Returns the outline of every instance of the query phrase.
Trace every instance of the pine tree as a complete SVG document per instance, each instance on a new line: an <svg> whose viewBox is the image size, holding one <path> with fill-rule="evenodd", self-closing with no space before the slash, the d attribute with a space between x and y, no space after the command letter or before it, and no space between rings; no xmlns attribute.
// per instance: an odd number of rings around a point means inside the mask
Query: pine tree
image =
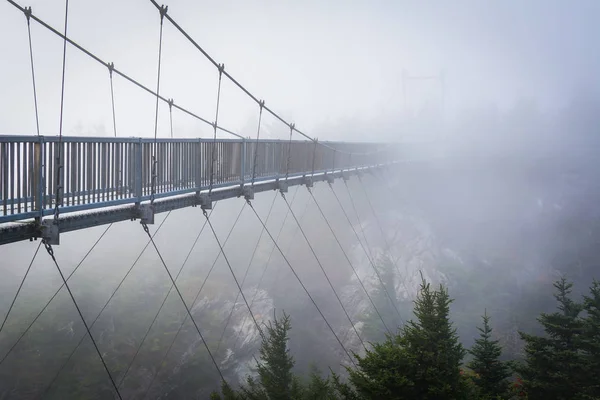
<svg viewBox="0 0 600 400"><path fill-rule="evenodd" d="M364 398L407 399L456 399L465 398L466 390L460 372L460 365L465 353L449 317L449 307L451 303L447 290L442 286L435 292L423 279L419 295L415 301L414 313L417 321L409 321L399 334L373 346L364 357L357 356L358 369L348 368L350 381L357 393L349 393L346 397ZM348 386L340 388L347 391Z"/></svg>
<svg viewBox="0 0 600 400"><path fill-rule="evenodd" d="M485 311L483 318L483 327L476 328L480 331L480 338L476 339L475 343L469 352L474 358L467 366L475 373L473 380L479 389L480 395L483 399L488 399L505 398L508 393L508 382L507 378L512 376L508 365L500 360L502 350L498 340L491 340L492 329L489 324L490 318Z"/></svg>
<svg viewBox="0 0 600 400"><path fill-rule="evenodd" d="M583 357L581 351L581 335L583 328L583 323L579 315L583 308L581 304L573 301L570 297L572 285L563 278L554 284L557 291L555 298L557 299L559 312L548 314L543 313L537 320L543 325L546 335L542 337L519 332L521 337L525 342L525 364L517 367L517 371L522 377L524 390L530 400L542 399L546 400L559 399L578 399L585 398L582 393L582 389L585 378L585 371L583 367Z"/></svg>

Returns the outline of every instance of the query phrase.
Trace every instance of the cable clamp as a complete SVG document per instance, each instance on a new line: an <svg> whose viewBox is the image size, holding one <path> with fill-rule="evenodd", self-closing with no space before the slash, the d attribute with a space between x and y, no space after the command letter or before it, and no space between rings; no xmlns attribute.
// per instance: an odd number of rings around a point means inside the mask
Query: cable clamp
<svg viewBox="0 0 600 400"><path fill-rule="evenodd" d="M224 64L218 64L217 66L219 73L220 77L224 71L225 67Z"/></svg>
<svg viewBox="0 0 600 400"><path fill-rule="evenodd" d="M259 103L259 107L262 113L262 109L263 109L265 105L265 101L264 100L260 100Z"/></svg>
<svg viewBox="0 0 600 400"><path fill-rule="evenodd" d="M146 223L142 222L141 223L143 228L145 232L149 235L150 235L149 229Z"/></svg>
<svg viewBox="0 0 600 400"><path fill-rule="evenodd" d="M115 63L111 62L107 64L107 67L109 71L110 76L112 79L112 75L114 68L114 64Z"/></svg>
<svg viewBox="0 0 600 400"><path fill-rule="evenodd" d="M171 98L170 100L169 98L167 102L169 106L169 110L171 111L172 109L173 103L174 105L174 100Z"/></svg>
<svg viewBox="0 0 600 400"><path fill-rule="evenodd" d="M208 214L206 210L206 209L203 208L202 211L203 215L208 219Z"/></svg>
<svg viewBox="0 0 600 400"><path fill-rule="evenodd" d="M27 19L28 24L32 15L32 10L31 6L24 8L24 13Z"/></svg>
<svg viewBox="0 0 600 400"><path fill-rule="evenodd" d="M295 129L295 123L291 123L289 124L290 130L291 131L290 134L291 136L291 132Z"/></svg>
<svg viewBox="0 0 600 400"><path fill-rule="evenodd" d="M161 24L164 18L167 13L168 9L168 6L162 5L161 6L159 10L161 18Z"/></svg>

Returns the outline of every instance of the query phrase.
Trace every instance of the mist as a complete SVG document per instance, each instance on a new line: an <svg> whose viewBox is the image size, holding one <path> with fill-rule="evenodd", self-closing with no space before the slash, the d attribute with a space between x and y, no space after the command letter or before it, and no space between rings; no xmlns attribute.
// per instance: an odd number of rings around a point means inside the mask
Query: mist
<svg viewBox="0 0 600 400"><path fill-rule="evenodd" d="M580 293L598 276L600 228L598 169L600 90L595 74L600 65L594 38L600 34L600 2L518 1L437 3L408 1L274 3L265 1L204 3L176 0L169 3L169 14L234 77L286 119L319 140L403 143L396 165L344 182L315 184L312 192L326 217L326 222L305 186L293 187L285 196L307 237L307 242L278 191L259 193L252 203L284 254L280 253L242 198L216 202L209 216L225 257L198 207L159 214L150 229L160 253L152 247L138 221L115 223L86 257L107 226L62 234L55 256L66 276L81 264L69 282L86 321L98 319L91 330L127 398L206 398L219 380L197 333L167 275L179 276L176 282L223 370L230 381L240 383L251 373L260 340L232 276L239 280L259 324L284 311L292 317L290 345L298 373L307 374L311 367L343 373L348 360L296 277L295 272L344 343L358 353L361 346L323 274L322 266L361 333L374 342L385 337L346 256L371 294L380 287L373 267L395 263L387 271L401 315L388 312L382 318L392 326L401 326L411 315L421 278L449 287L454 322L465 346L471 346L483 310L494 317L497 336L511 358L523 356L518 330L537 330L535 315L553 309L552 281L566 274ZM0 366L0 398L109 397L111 387L88 337L53 383L48 386L86 331L67 293L62 291ZM149 87L156 85L159 15L150 2L111 2L73 2L69 11L69 37ZM35 260L0 338L0 357L5 355L63 281L51 259L34 241L0 246L0 315L5 315L31 259ZM0 134L36 135L25 16L7 2L0 4ZM71 46L67 49L64 136L113 136L108 70ZM218 71L169 24L165 22L160 94L212 121L215 117ZM31 23L42 136L58 134L62 41L41 26ZM155 98L117 77L115 81L117 136L153 137ZM245 137L256 137L259 108L229 80L223 79L218 123ZM174 111L174 137L212 137L212 127ZM63 23L63 2L30 1L34 14L59 30ZM287 140L290 129L265 112L261 124L261 138ZM168 105L159 104L158 137L170 136ZM125 279L104 310L104 306L125 275Z"/></svg>

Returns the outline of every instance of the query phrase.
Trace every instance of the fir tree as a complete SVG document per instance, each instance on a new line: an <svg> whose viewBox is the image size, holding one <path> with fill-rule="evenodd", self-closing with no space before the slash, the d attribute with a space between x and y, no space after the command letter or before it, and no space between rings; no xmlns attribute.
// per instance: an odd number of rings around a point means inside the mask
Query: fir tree
<svg viewBox="0 0 600 400"><path fill-rule="evenodd" d="M600 281L594 281L590 290L590 296L584 296L583 307L587 314L583 321L584 327L582 337L582 346L585 356L584 366L586 383L584 393L591 398L600 398L600 303Z"/></svg>
<svg viewBox="0 0 600 400"><path fill-rule="evenodd" d="M572 283L567 282L564 278L553 284L557 291L555 297L558 302L559 312L548 314L542 313L538 320L544 327L546 335L542 337L519 332L521 337L525 342L525 364L517 367L517 371L522 377L524 390L530 400L542 399L546 400L559 399L578 399L583 398L582 389L585 374L582 355L580 350L583 325L579 315L582 310L582 305L573 301L570 297Z"/></svg>
<svg viewBox="0 0 600 400"><path fill-rule="evenodd" d="M480 338L476 339L475 343L469 352L474 358L467 366L474 372L473 380L479 389L480 396L484 399L506 398L508 392L508 382L507 378L512 376L508 365L500 360L502 350L498 340L491 340L492 329L489 324L490 318L485 311L483 318L483 327L476 328L480 331Z"/></svg>
<svg viewBox="0 0 600 400"><path fill-rule="evenodd" d="M406 399L458 399L466 397L466 389L460 373L460 365L465 353L449 317L449 307L451 303L447 290L442 286L434 292L424 280L419 295L415 301L414 313L417 321L409 321L399 334L393 337L388 337L385 342L376 344L364 357L357 356L358 369L348 368L350 381L357 393L348 393L346 398L367 398ZM337 388L342 389L348 391L348 386Z"/></svg>

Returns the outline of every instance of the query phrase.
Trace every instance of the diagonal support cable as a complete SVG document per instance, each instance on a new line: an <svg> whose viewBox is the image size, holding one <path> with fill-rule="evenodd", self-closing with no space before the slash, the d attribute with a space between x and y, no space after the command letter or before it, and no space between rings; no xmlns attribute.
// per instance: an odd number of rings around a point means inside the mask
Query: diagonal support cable
<svg viewBox="0 0 600 400"><path fill-rule="evenodd" d="M366 352L366 347L347 311L324 268L313 247L305 232L288 202L283 193L281 193L283 198L289 209L291 214L311 251L319 267L323 273L325 278L333 292L345 315ZM307 188L312 197L312 193L309 187Z"/></svg>
<svg viewBox="0 0 600 400"><path fill-rule="evenodd" d="M333 236L336 242L344 255L345 258L352 270L361 287L362 288L382 323L388 333L388 334L392 335L392 333L384 321L382 316L368 292L358 274L354 266L332 227L329 221L315 197L313 193L309 190L311 196L319 211L327 225Z"/></svg>
<svg viewBox="0 0 600 400"><path fill-rule="evenodd" d="M3 357L0 361L0 366L8 356L20 342L27 333L43 313L49 305L59 293L64 286L64 283L60 286L46 303L36 316L30 323L27 328L23 331L17 340ZM112 225L111 223L104 232L100 236L90 249L84 256L71 273L67 277L67 283L69 280L79 268L100 241L105 235Z"/></svg>
<svg viewBox="0 0 600 400"><path fill-rule="evenodd" d="M158 365L158 369L155 371L145 392L143 398L146 398L156 378L161 370L164 363L174 344L187 320L188 315L186 314L179 327L174 337ZM194 299L192 303L191 309L193 309L196 303L218 260L222 252L219 252L215 258L202 284L196 294ZM243 204L223 244L224 247L228 243L229 238L243 211L245 209L246 203Z"/></svg>
<svg viewBox="0 0 600 400"><path fill-rule="evenodd" d="M98 346L82 313L68 284L66 279L56 259L52 246L44 241L43 242L46 249L48 253L52 259L59 273L75 307L80 317L91 340L98 355L117 394L120 400L122 397L117 386L99 349Z"/></svg>
<svg viewBox="0 0 600 400"><path fill-rule="evenodd" d="M170 279L172 284L180 298L181 301L188 315L192 321L200 338L204 344L207 351L213 363L223 382L225 382L225 378L216 361L196 322L192 317L190 309L186 303L181 292L178 287L167 266L161 253L153 239L152 235L150 233L147 225L144 222L142 225L144 230L147 234L161 261Z"/></svg>
<svg viewBox="0 0 600 400"><path fill-rule="evenodd" d="M40 242L37 247L25 273L22 279L13 299L11 303L0 328L0 333L1 333L11 312L14 305L26 279L35 260L41 246L42 242Z"/></svg>
<svg viewBox="0 0 600 400"><path fill-rule="evenodd" d="M349 359L354 366L357 367L355 361L341 341L331 325L304 284L281 249L268 229L253 206L251 202L248 202L249 206L251 207L255 214L257 218L271 239L286 263L292 272L307 295L321 316L338 343ZM282 196L286 197L285 196L282 192Z"/></svg>
<svg viewBox="0 0 600 400"><path fill-rule="evenodd" d="M105 303L99 312L90 326L90 329L94 327L95 324L106 308L117 292L131 272L149 245L151 241L148 241L133 263L119 283L109 298ZM61 366L59 370L50 383L47 387L44 393L46 393L56 380L73 356L79 347L82 343L85 337L83 336L73 350L69 355L65 361ZM152 237L156 236L170 215L172 211L169 211L158 227L154 233Z"/></svg>
<svg viewBox="0 0 600 400"><path fill-rule="evenodd" d="M369 253L362 242L359 235L351 221L339 198L332 185L330 183L330 187L336 199L338 204L350 226L359 244L372 267L380 283L382 288L387 296L401 321L403 322L402 317L396 305L394 300L383 281L380 274L375 265L373 260L370 256ZM354 204L351 196L351 203ZM361 225L359 219L358 224Z"/></svg>
<svg viewBox="0 0 600 400"><path fill-rule="evenodd" d="M252 299L250 303L250 308L253 305L260 288L269 266L276 247L273 245L270 252L264 268L259 279L257 286ZM276 238L276 241L279 241L281 234L289 216L289 210L287 210L283 221ZM293 196L292 197L291 204L293 205L297 195L299 191L299 186L297 186ZM235 342L234 340L233 350L235 350L240 336L240 331L237 332ZM244 325L247 317L246 315L242 321L242 326ZM277 193L274 198L277 199ZM294 236L294 238L297 231L296 229ZM306 212L306 206L304 210Z"/></svg>
<svg viewBox="0 0 600 400"><path fill-rule="evenodd" d="M155 323L167 300L174 286L171 285L160 306L151 323L145 333L134 355L129 363L118 384L118 387L121 387L126 378L129 371L137 357L147 337ZM205 221L195 239L182 264L175 278L175 282L177 281L186 264L206 226L206 221ZM216 204L211 211L211 216L216 206Z"/></svg>
<svg viewBox="0 0 600 400"><path fill-rule="evenodd" d="M216 233L212 224L208 218L208 215L204 209L203 213L214 236L220 249L220 254L222 254L225 261L229 269L241 295L247 307L253 321L261 337L265 337L262 330L257 322L255 317L243 292L242 287L239 282L224 251L223 247Z"/></svg>
<svg viewBox="0 0 600 400"><path fill-rule="evenodd" d="M243 288L245 282L249 272L251 266L264 233L264 229L262 229L253 251L250 259L246 268L241 284L241 288ZM241 293L241 290L237 292L236 297L234 301L228 316L223 330L220 337L217 347L217 353L219 350L222 342L226 331L236 306L239 297ZM271 215L275 201L277 197L277 193L276 193L270 206L266 220L267 224ZM248 307L251 311L252 301Z"/></svg>

